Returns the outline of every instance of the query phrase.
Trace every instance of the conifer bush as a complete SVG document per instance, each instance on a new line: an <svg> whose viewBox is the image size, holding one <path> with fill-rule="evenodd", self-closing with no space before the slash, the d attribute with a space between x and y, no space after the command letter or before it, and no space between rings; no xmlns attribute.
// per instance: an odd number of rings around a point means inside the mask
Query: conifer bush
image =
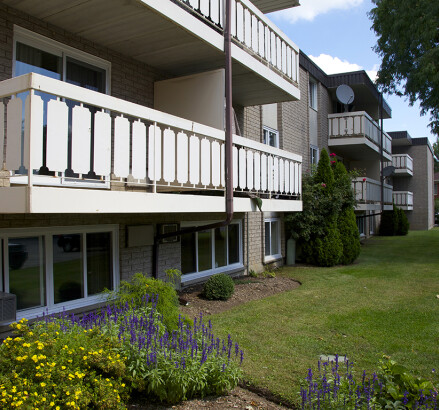
<svg viewBox="0 0 439 410"><path fill-rule="evenodd" d="M408 234L409 228L410 225L407 217L405 213L401 208L397 208L398 216L398 225L396 233L396 235L401 235L403 236Z"/></svg>
<svg viewBox="0 0 439 410"><path fill-rule="evenodd" d="M352 263L358 256L360 249L359 235L354 212L356 201L352 186L352 179L357 176L355 172L348 172L342 163L329 156L323 148L318 165L314 173L304 176L302 190L303 211L285 216L286 227L291 236L298 241L298 245L302 252L301 257L305 262L321 266L332 266L339 263ZM335 153L330 155L335 158Z"/></svg>
<svg viewBox="0 0 439 410"><path fill-rule="evenodd" d="M407 217L405 213L402 209L398 208L393 204L393 210L384 211L381 218L379 233L382 236L407 235L409 228L409 223Z"/></svg>
<svg viewBox="0 0 439 410"><path fill-rule="evenodd" d="M361 249L358 227L357 227L355 214L352 208L345 208L339 216L338 221L338 228L340 233L340 237L342 244L343 250L342 255L340 261L341 264L346 265L353 263L358 257L360 253L360 247Z"/></svg>

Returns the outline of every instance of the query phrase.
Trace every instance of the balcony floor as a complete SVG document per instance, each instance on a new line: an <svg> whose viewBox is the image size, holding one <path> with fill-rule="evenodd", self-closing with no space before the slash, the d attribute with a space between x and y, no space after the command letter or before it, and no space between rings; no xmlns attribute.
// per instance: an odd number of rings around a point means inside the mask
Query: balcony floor
<svg viewBox="0 0 439 410"><path fill-rule="evenodd" d="M213 196L184 194L133 192L68 188L34 186L30 189L26 186L0 187L0 213L63 213L68 214L89 213L200 213L225 212L225 200L223 196ZM302 201L294 200L262 199L262 212L298 212L302 210ZM254 202L249 198L234 197L234 212L247 212L258 211Z"/></svg>

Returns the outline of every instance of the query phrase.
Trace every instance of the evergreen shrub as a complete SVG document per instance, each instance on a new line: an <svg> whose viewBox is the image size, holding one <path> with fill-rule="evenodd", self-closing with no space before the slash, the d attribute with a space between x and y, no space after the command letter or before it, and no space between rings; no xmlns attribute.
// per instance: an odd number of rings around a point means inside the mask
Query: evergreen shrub
<svg viewBox="0 0 439 410"><path fill-rule="evenodd" d="M397 208L398 216L398 225L396 233L396 235L401 235L403 236L408 234L409 228L409 224L408 219L405 213L401 208Z"/></svg>
<svg viewBox="0 0 439 410"><path fill-rule="evenodd" d="M343 249L342 256L340 261L343 265L347 265L352 263L356 260L360 253L360 238L358 228L356 223L356 219L354 211L352 208L346 208L340 213L338 220L338 228L340 233L340 237L342 244Z"/></svg>
<svg viewBox="0 0 439 410"><path fill-rule="evenodd" d="M228 300L232 295L234 291L234 284L233 279L229 276L225 274L218 274L210 277L206 283L205 282L203 293L206 298L210 300Z"/></svg>

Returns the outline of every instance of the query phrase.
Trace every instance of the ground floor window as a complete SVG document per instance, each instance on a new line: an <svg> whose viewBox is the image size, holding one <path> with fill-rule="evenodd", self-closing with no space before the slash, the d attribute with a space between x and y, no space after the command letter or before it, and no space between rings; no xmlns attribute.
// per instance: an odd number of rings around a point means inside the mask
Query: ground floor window
<svg viewBox="0 0 439 410"><path fill-rule="evenodd" d="M104 289L114 289L118 276L118 230L116 225L106 225L104 226L27 229L13 229L0 231L0 238L2 249L1 271L2 287L5 291L16 295L17 301L17 310L25 316L27 311L42 308L54 311L63 307L85 305L97 298Z"/></svg>
<svg viewBox="0 0 439 410"><path fill-rule="evenodd" d="M365 235L365 214L363 215L357 216L357 224L360 235Z"/></svg>
<svg viewBox="0 0 439 410"><path fill-rule="evenodd" d="M280 219L276 218L269 218L264 220L265 236L265 261L273 260L278 259L282 257L281 252L281 230Z"/></svg>
<svg viewBox="0 0 439 410"><path fill-rule="evenodd" d="M242 265L242 248L241 244L242 232L241 221L234 221L229 226L218 228L205 230L181 236L181 269L186 278L191 277L199 277L222 272L233 269Z"/></svg>

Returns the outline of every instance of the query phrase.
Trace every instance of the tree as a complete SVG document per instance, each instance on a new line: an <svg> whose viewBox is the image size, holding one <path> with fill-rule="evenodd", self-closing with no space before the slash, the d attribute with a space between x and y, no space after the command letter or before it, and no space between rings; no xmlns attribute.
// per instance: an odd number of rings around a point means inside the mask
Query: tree
<svg viewBox="0 0 439 410"><path fill-rule="evenodd" d="M372 21L372 27L379 39L373 50L383 59L378 73L377 84L384 92L407 97L411 106L419 100L422 115L430 113L430 126L434 134L439 135L439 32L438 28L439 14L439 1L425 0L372 0L375 6L368 15Z"/></svg>

